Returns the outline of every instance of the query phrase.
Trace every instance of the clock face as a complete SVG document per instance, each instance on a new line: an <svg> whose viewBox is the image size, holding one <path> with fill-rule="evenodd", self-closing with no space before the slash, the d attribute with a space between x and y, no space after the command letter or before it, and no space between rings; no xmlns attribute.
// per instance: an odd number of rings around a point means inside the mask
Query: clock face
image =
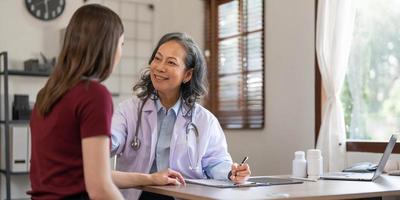
<svg viewBox="0 0 400 200"><path fill-rule="evenodd" d="M54 19L61 15L63 13L65 6L65 0L25 0L26 7L30 14L34 16L35 18L46 21Z"/></svg>

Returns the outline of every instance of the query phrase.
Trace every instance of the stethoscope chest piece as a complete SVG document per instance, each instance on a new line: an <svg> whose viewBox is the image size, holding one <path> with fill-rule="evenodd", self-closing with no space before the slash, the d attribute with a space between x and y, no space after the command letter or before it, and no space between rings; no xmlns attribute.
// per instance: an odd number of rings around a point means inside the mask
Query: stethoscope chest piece
<svg viewBox="0 0 400 200"><path fill-rule="evenodd" d="M141 143L138 137L135 135L132 141L131 146L135 151L139 150L141 145Z"/></svg>

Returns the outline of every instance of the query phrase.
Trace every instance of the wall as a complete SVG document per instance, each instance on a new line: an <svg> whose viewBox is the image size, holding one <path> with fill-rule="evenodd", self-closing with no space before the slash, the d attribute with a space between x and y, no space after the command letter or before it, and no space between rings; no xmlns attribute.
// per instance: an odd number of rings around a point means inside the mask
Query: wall
<svg viewBox="0 0 400 200"><path fill-rule="evenodd" d="M247 155L254 175L291 174L291 162L294 156L294 152L298 150L305 150L313 147L314 143L314 64L315 57L314 51L314 0L303 0L299 1L285 0L265 0L265 111L265 130L253 131L227 131L228 144L234 160L238 162Z"/></svg>
<svg viewBox="0 0 400 200"><path fill-rule="evenodd" d="M160 38L164 34L170 32L185 32L192 36L194 40L198 43L200 47L204 47L204 11L203 0L157 0L156 3L157 7L155 11L157 13L156 17L155 30L155 38Z"/></svg>
<svg viewBox="0 0 400 200"><path fill-rule="evenodd" d="M2 50L8 50L12 65L18 66L22 66L22 59L26 59L32 57L39 57L39 50L50 56L56 56L60 45L59 41L59 30L66 26L72 13L81 5L82 5L81 0L71 0L67 1L64 13L58 18L52 21L46 22L39 21L31 16L25 9L25 1L19 1L5 0L0 2L0 23L1 27L0 48Z"/></svg>
<svg viewBox="0 0 400 200"><path fill-rule="evenodd" d="M22 66L22 59L39 56L38 49L50 56L56 56L60 45L59 43L60 39L59 30L65 28L74 11L83 4L81 0L67 0L66 7L64 13L58 18L49 22L40 21L34 18L26 11L24 1L2 0L0 3L0 23L1 27L0 40L0 50L8 50L12 64L18 66ZM203 34L204 30L203 23L204 19L203 10L203 2L200 0L131 0L129 1L152 3L155 5L155 38L159 38L165 33L175 31L184 31L191 35L199 44L203 44ZM101 2L101 0L93 0L87 2Z"/></svg>
<svg viewBox="0 0 400 200"><path fill-rule="evenodd" d="M291 174L291 163L294 151L314 148L314 63L315 59L314 48L314 12L314 0L265 0L265 67L265 105L266 115L265 128L261 130L225 131L230 151L234 160L238 162L245 156L250 156L249 162L254 176L255 175ZM59 30L66 26L72 13L84 2L80 0L67 0L65 13L59 18L50 22L42 22L35 19L26 12L23 1L7 0L0 0L0 51L8 50L11 67L22 69L22 61L32 57L39 57L39 50L50 56L55 56L60 46L60 39ZM200 46L204 47L204 11L202 0L132 0L130 1L151 3L155 5L154 35L155 41L167 32L184 31L191 35ZM16 78L15 80L19 84L11 83L11 90L30 94L32 101L36 93L36 89L43 85L45 80ZM29 187L27 176L14 176L12 188L14 197L22 198ZM381 154L348 153L349 164L364 161L378 162ZM0 200L5 196L3 175L1 181ZM103 2L103 0L92 1L91 2Z"/></svg>
<svg viewBox="0 0 400 200"><path fill-rule="evenodd" d="M314 0L303 0L299 1L285 0L265 0L265 23L266 27L265 38L265 62L266 66L265 81L265 99L266 121L264 130L248 131L227 131L226 134L230 151L235 161L239 161L245 156L250 156L249 160L254 175L289 174L294 151L312 148L314 144L314 8ZM61 17L52 22L39 22L26 12L23 1L3 0L0 3L0 51L7 50L14 67L21 68L23 60L33 57L37 57L39 49L50 55L58 49L59 29L65 27L74 10L82 4L82 0L68 0L66 11ZM155 29L154 38L158 39L164 33L174 31L184 31L188 33L202 46L204 42L204 13L202 0L154 0L155 10ZM13 186L13 197L23 197L27 186L27 177L18 177L18 182L24 183ZM25 84L17 90L29 90L40 87L44 82L22 80L17 80ZM3 189L1 195L5 194Z"/></svg>

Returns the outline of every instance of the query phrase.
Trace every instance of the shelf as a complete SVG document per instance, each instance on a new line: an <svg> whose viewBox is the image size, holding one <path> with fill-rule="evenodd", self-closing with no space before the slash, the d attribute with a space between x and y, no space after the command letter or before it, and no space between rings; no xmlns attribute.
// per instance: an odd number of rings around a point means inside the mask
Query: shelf
<svg viewBox="0 0 400 200"><path fill-rule="evenodd" d="M29 175L29 172L10 172L11 175ZM5 174L6 174L6 171L1 169L0 168L0 173Z"/></svg>
<svg viewBox="0 0 400 200"><path fill-rule="evenodd" d="M37 77L42 78L40 77L46 78L50 76L50 73L38 72L29 72L22 70L9 70L8 65L8 56L7 52L0 52L0 58L2 62L0 62L2 65L0 71L0 79L2 75L3 77L0 82L4 90L0 97L1 103L5 106L1 106L4 108L4 113L10 113L9 102L9 77L14 76ZM9 200L14 199L11 196L11 180L13 176L25 176L30 174L27 171L23 172L16 172L12 171L11 164L11 139L8 133L4 135L5 139L4 144L5 147L2 147L2 151L4 148L6 152L2 152L5 158L2 158L2 162L5 162L5 169L0 169L0 176L2 173L5 177L5 187L2 187L2 192L5 191L5 199ZM29 126L29 120L7 120L3 119L5 120L0 120L0 125L3 124L6 130L11 127L20 125Z"/></svg>
<svg viewBox="0 0 400 200"><path fill-rule="evenodd" d="M29 120L11 120L10 119L9 124L29 124ZM5 124L5 121L4 120L0 120L0 124Z"/></svg>
<svg viewBox="0 0 400 200"><path fill-rule="evenodd" d="M51 74L44 72L29 72L21 70L8 70L8 75L11 76L25 76L42 77L47 77ZM0 72L0 75L4 75L4 71L2 72Z"/></svg>

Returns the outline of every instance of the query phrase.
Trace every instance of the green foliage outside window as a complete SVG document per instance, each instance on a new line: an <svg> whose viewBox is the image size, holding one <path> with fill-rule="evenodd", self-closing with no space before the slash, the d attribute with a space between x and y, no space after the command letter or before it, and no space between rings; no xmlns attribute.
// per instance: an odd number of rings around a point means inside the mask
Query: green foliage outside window
<svg viewBox="0 0 400 200"><path fill-rule="evenodd" d="M345 83L344 82L341 98L345 115L346 131L347 139L387 140L390 135L398 131L400 126L400 68L399 64L400 58L400 1L396 0L386 0L384 3L380 0L358 0L356 5L357 9L352 43Z"/></svg>

